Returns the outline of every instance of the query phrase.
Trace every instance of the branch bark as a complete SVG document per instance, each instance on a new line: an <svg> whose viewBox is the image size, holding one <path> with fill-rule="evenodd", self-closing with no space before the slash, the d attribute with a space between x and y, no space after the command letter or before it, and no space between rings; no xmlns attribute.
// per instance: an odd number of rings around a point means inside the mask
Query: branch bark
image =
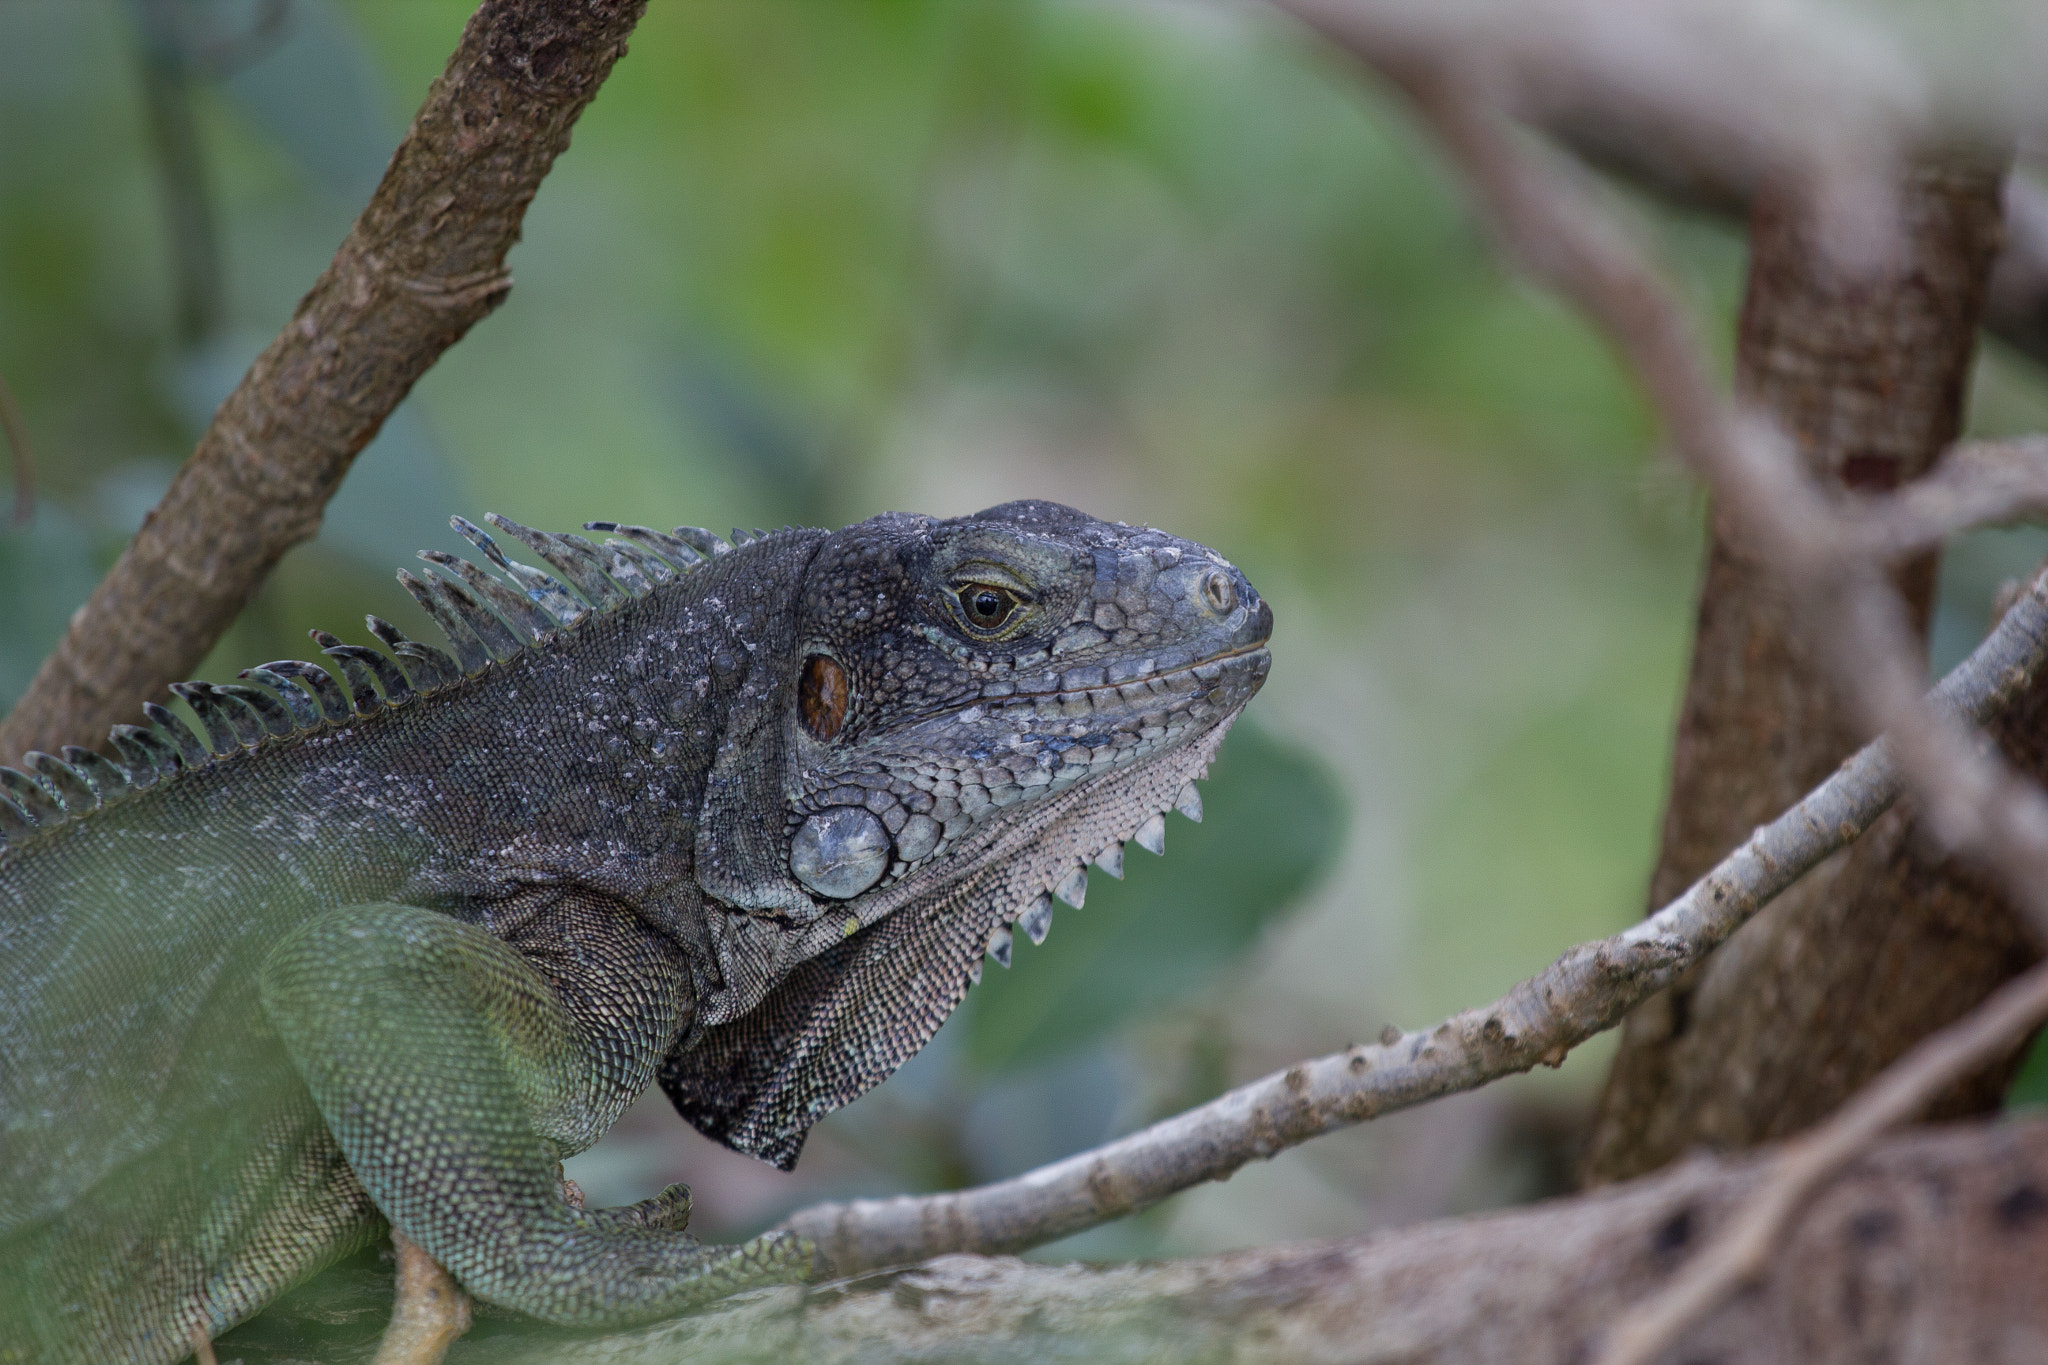
<svg viewBox="0 0 2048 1365"><path fill-rule="evenodd" d="M1780 1146L1762 1166L1757 1187L1736 1206L1724 1227L1673 1281L1648 1296L1615 1322L1595 1365L1649 1365L1737 1289L1760 1278L1813 1194L1873 1142L1881 1132L1921 1111L1939 1090L2013 1044L2048 1017L2048 965L2038 965L2003 987L1965 1019L1923 1040L1827 1122Z"/></svg>
<svg viewBox="0 0 2048 1365"><path fill-rule="evenodd" d="M194 669L288 548L311 537L351 462L433 361L503 300L511 285L504 263L533 195L624 47L646 0L487 0L469 20L457 49L430 90L379 186L327 269L221 408L162 500L80 612L0 730L0 757L101 741L111 723L140 718L139 706Z"/></svg>
<svg viewBox="0 0 2048 1365"><path fill-rule="evenodd" d="M1096 1267L959 1256L818 1289L764 1291L677 1321L594 1340L496 1338L458 1343L449 1359L629 1365L799 1359L826 1364L876 1359L1307 1362L1540 1365L1581 1361L1620 1309L1666 1282L1766 1174L1768 1161L1699 1159L1644 1181L1491 1217L1435 1223L1372 1237L1253 1250L1161 1264ZM1757 1289L1723 1305L1690 1334L1683 1358L1732 1365L1832 1365L1877 1358L1909 1365L2035 1359L2048 1335L2048 1301L2038 1283L2048 1237L2048 1121L1920 1132L1884 1143L1829 1187L1773 1256Z"/></svg>
<svg viewBox="0 0 2048 1365"><path fill-rule="evenodd" d="M1590 1180L1621 1179L1656 1168L1698 1143L1730 1150L1794 1132L1820 1119L1920 1038L1958 1018L2038 955L2031 933L1987 877L1928 850L1904 805L1836 865L1788 894L1707 963L1631 1015L1597 1115L1584 1170ZM1765 196L1754 215L1751 276L1738 351L1737 389L1794 437L1811 473L1840 488L1889 488L1918 476L1955 434L1998 227L1998 173L1984 166L1921 167L1901 192L1904 255L1891 270L1856 279L1830 267L1795 201ZM1681 714L1663 840L1649 899L1657 905L1783 801L1854 748L1860 723L1827 678L1779 575L1717 516L1701 595L1692 676ZM2048 773L2048 749L2040 738L2048 693L2030 696L1992 728L2024 770ZM2014 1058L2004 1059L1937 1100L1934 1117L1979 1112L1997 1103ZM1923 556L1896 575L1917 629L1925 629L1934 562Z"/></svg>

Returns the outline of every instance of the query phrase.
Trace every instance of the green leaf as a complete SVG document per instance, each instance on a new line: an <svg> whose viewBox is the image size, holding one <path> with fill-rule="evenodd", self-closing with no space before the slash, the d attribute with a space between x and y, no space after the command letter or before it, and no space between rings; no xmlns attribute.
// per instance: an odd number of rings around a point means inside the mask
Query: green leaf
<svg viewBox="0 0 2048 1365"><path fill-rule="evenodd" d="M990 964L966 1003L969 1062L987 1071L1034 1063L1114 1031L1140 1014L1193 993L1244 952L1267 924L1292 905L1331 858L1343 827L1342 800L1332 777L1315 757L1243 722L1228 737L1201 788L1207 815L1199 827L1175 816L1169 820L1167 856L1159 860L1130 844L1122 883L1092 869L1085 909L1058 905L1048 940L1036 948L1019 934L1012 971Z"/></svg>
<svg viewBox="0 0 2048 1365"><path fill-rule="evenodd" d="M2009 1084L2004 1106L2007 1112L2048 1108L2048 1031L2036 1036L2028 1048L2020 1067Z"/></svg>

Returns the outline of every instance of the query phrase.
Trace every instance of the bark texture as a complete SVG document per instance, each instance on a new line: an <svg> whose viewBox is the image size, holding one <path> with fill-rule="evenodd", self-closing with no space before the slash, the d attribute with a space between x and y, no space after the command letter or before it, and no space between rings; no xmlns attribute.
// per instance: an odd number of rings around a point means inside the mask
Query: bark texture
<svg viewBox="0 0 2048 1365"><path fill-rule="evenodd" d="M1632 1012L1595 1123L1584 1172L1591 1181L1622 1179L1656 1168L1696 1144L1731 1150L1795 1131L1822 1117L1919 1038L1961 1015L2036 955L2026 929L1986 880L1923 849L1903 808L1776 903L1676 986ZM1989 168L1949 165L1915 170L1902 192L1906 248L1898 270L1856 281L1829 270L1789 197L1762 197L1753 216L1751 272L1738 345L1737 389L1791 432L1815 473L1847 488L1889 489L1921 474L1957 433L1987 276L1999 243L1999 176ZM1661 904L1854 749L1862 737L1800 638L1787 597L1717 518L1702 587L1692 672L1681 714L1652 905ZM2048 771L2038 733L2047 701L2036 691L1996 728L2017 761L2032 774ZM2002 1067L1961 1085L1936 1107L1936 1114L1972 1113L1995 1102L2006 1076ZM1898 578L1915 618L1924 626L1935 569L1930 557L1904 565Z"/></svg>
<svg viewBox="0 0 2048 1365"><path fill-rule="evenodd" d="M1648 1180L1517 1211L1326 1243L1265 1248L1176 1262L1093 1267L957 1255L818 1288L764 1291L680 1320L598 1338L574 1337L487 1319L449 1351L449 1363L635 1365L861 1361L1322 1362L1469 1365L1558 1365L1587 1359L1594 1338L1625 1307L1680 1272L1770 1166L1767 1158L1736 1161L1695 1160ZM1899 1365L2015 1364L2048 1356L2048 1121L1927 1131L1890 1139L1819 1195L1780 1247L1757 1288L1726 1303L1663 1358L1670 1365L1831 1365L1880 1360ZM220 1343L250 1365L305 1358L282 1322L258 1320ZM366 1358L389 1281L361 1288L362 1354L333 1342L318 1354L333 1365ZM346 1321L350 1306L328 1302L324 1321Z"/></svg>
<svg viewBox="0 0 2048 1365"><path fill-rule="evenodd" d="M96 744L114 722L140 719L140 705L192 671L288 548L311 537L349 465L424 371L505 297L511 283L504 264L529 202L625 44L646 0L486 0L468 22L456 52L431 88L376 191L329 266L221 408L162 500L80 612L0 731L0 759L67 743Z"/></svg>

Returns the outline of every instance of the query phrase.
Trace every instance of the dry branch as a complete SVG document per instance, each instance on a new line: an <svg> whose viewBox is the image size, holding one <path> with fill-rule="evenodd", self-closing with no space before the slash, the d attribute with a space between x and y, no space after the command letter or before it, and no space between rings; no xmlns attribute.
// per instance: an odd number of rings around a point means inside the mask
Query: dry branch
<svg viewBox="0 0 2048 1365"><path fill-rule="evenodd" d="M1889 805L1899 789L1886 744L1868 745L1814 792L1754 836L1664 910L1618 935L1579 945L1490 1005L1465 1011L1431 1029L1298 1064L1129 1136L1003 1182L945 1194L817 1205L791 1216L786 1225L813 1239L835 1274L845 1274L956 1251L1002 1252L1042 1243L1136 1211L1191 1185L1228 1176L1239 1167L1331 1130L1562 1059L1571 1048L1617 1022L1627 1010L1677 977L1814 865L1861 834ZM1978 723L2019 694L2048 653L2048 572L2041 574L1974 653L1944 679L1933 695L1944 711Z"/></svg>
<svg viewBox="0 0 2048 1365"><path fill-rule="evenodd" d="M1933 548L1960 532L1981 527L2048 518L2048 437L2037 436L2010 440L1965 442L1952 447L1930 474L1907 485L1894 496L1850 508L1844 531L1845 549L1876 561L1887 561Z"/></svg>
<svg viewBox="0 0 2048 1365"><path fill-rule="evenodd" d="M1533 121L1576 155L1669 202L1747 221L1759 188L1754 169L1727 155L1710 131L1636 118L1615 91L1581 88L1582 100L1538 113ZM2004 184L2005 233L1989 279L1982 324L1985 330L2037 363L2048 364L2048 190L2017 172Z"/></svg>
<svg viewBox="0 0 2048 1365"><path fill-rule="evenodd" d="M371 1365L440 1365L450 1345L470 1329L473 1309L468 1296L451 1276L425 1251L394 1227L391 1234L396 1260L396 1293L391 1318Z"/></svg>
<svg viewBox="0 0 2048 1365"><path fill-rule="evenodd" d="M97 744L112 723L138 718L142 702L191 672L288 548L311 537L350 463L433 361L503 300L511 284L504 266L531 198L624 46L646 0L486 0L468 22L456 52L430 90L377 190L324 273L218 412L162 500L81 611L0 730L0 758L68 743Z"/></svg>

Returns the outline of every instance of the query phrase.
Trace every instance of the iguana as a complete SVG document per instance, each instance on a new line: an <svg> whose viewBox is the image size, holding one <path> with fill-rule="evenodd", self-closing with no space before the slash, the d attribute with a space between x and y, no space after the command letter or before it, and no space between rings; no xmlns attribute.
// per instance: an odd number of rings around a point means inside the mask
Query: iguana
<svg viewBox="0 0 2048 1365"><path fill-rule="evenodd" d="M1201 545L1034 500L948 520L893 513L847 528L733 536L588 522L607 543L486 519L553 571L510 560L487 531L452 521L497 573L441 552L421 554L440 574L399 577L448 639L443 650L368 619L389 654L313 632L338 674L295 660L246 671L242 685L177 684L205 736L160 705L110 738L125 763L76 747L0 775L0 1362L174 1362L316 1269L394 1228L427 1250L473 1295L554 1323L609 1326L671 1314L735 1289L807 1274L811 1250L785 1233L726 1248L688 1238L682 1189L626 1209L581 1211L564 1200L557 1162L591 1144L650 1083L712 1138L788 1168L813 1122L885 1078L927 1040L1017 930L1041 940L1057 897L1081 905L1089 860L1119 874L1123 840L1160 851L1165 810L1201 814L1194 781L1267 671L1271 613L1239 571Z"/></svg>

